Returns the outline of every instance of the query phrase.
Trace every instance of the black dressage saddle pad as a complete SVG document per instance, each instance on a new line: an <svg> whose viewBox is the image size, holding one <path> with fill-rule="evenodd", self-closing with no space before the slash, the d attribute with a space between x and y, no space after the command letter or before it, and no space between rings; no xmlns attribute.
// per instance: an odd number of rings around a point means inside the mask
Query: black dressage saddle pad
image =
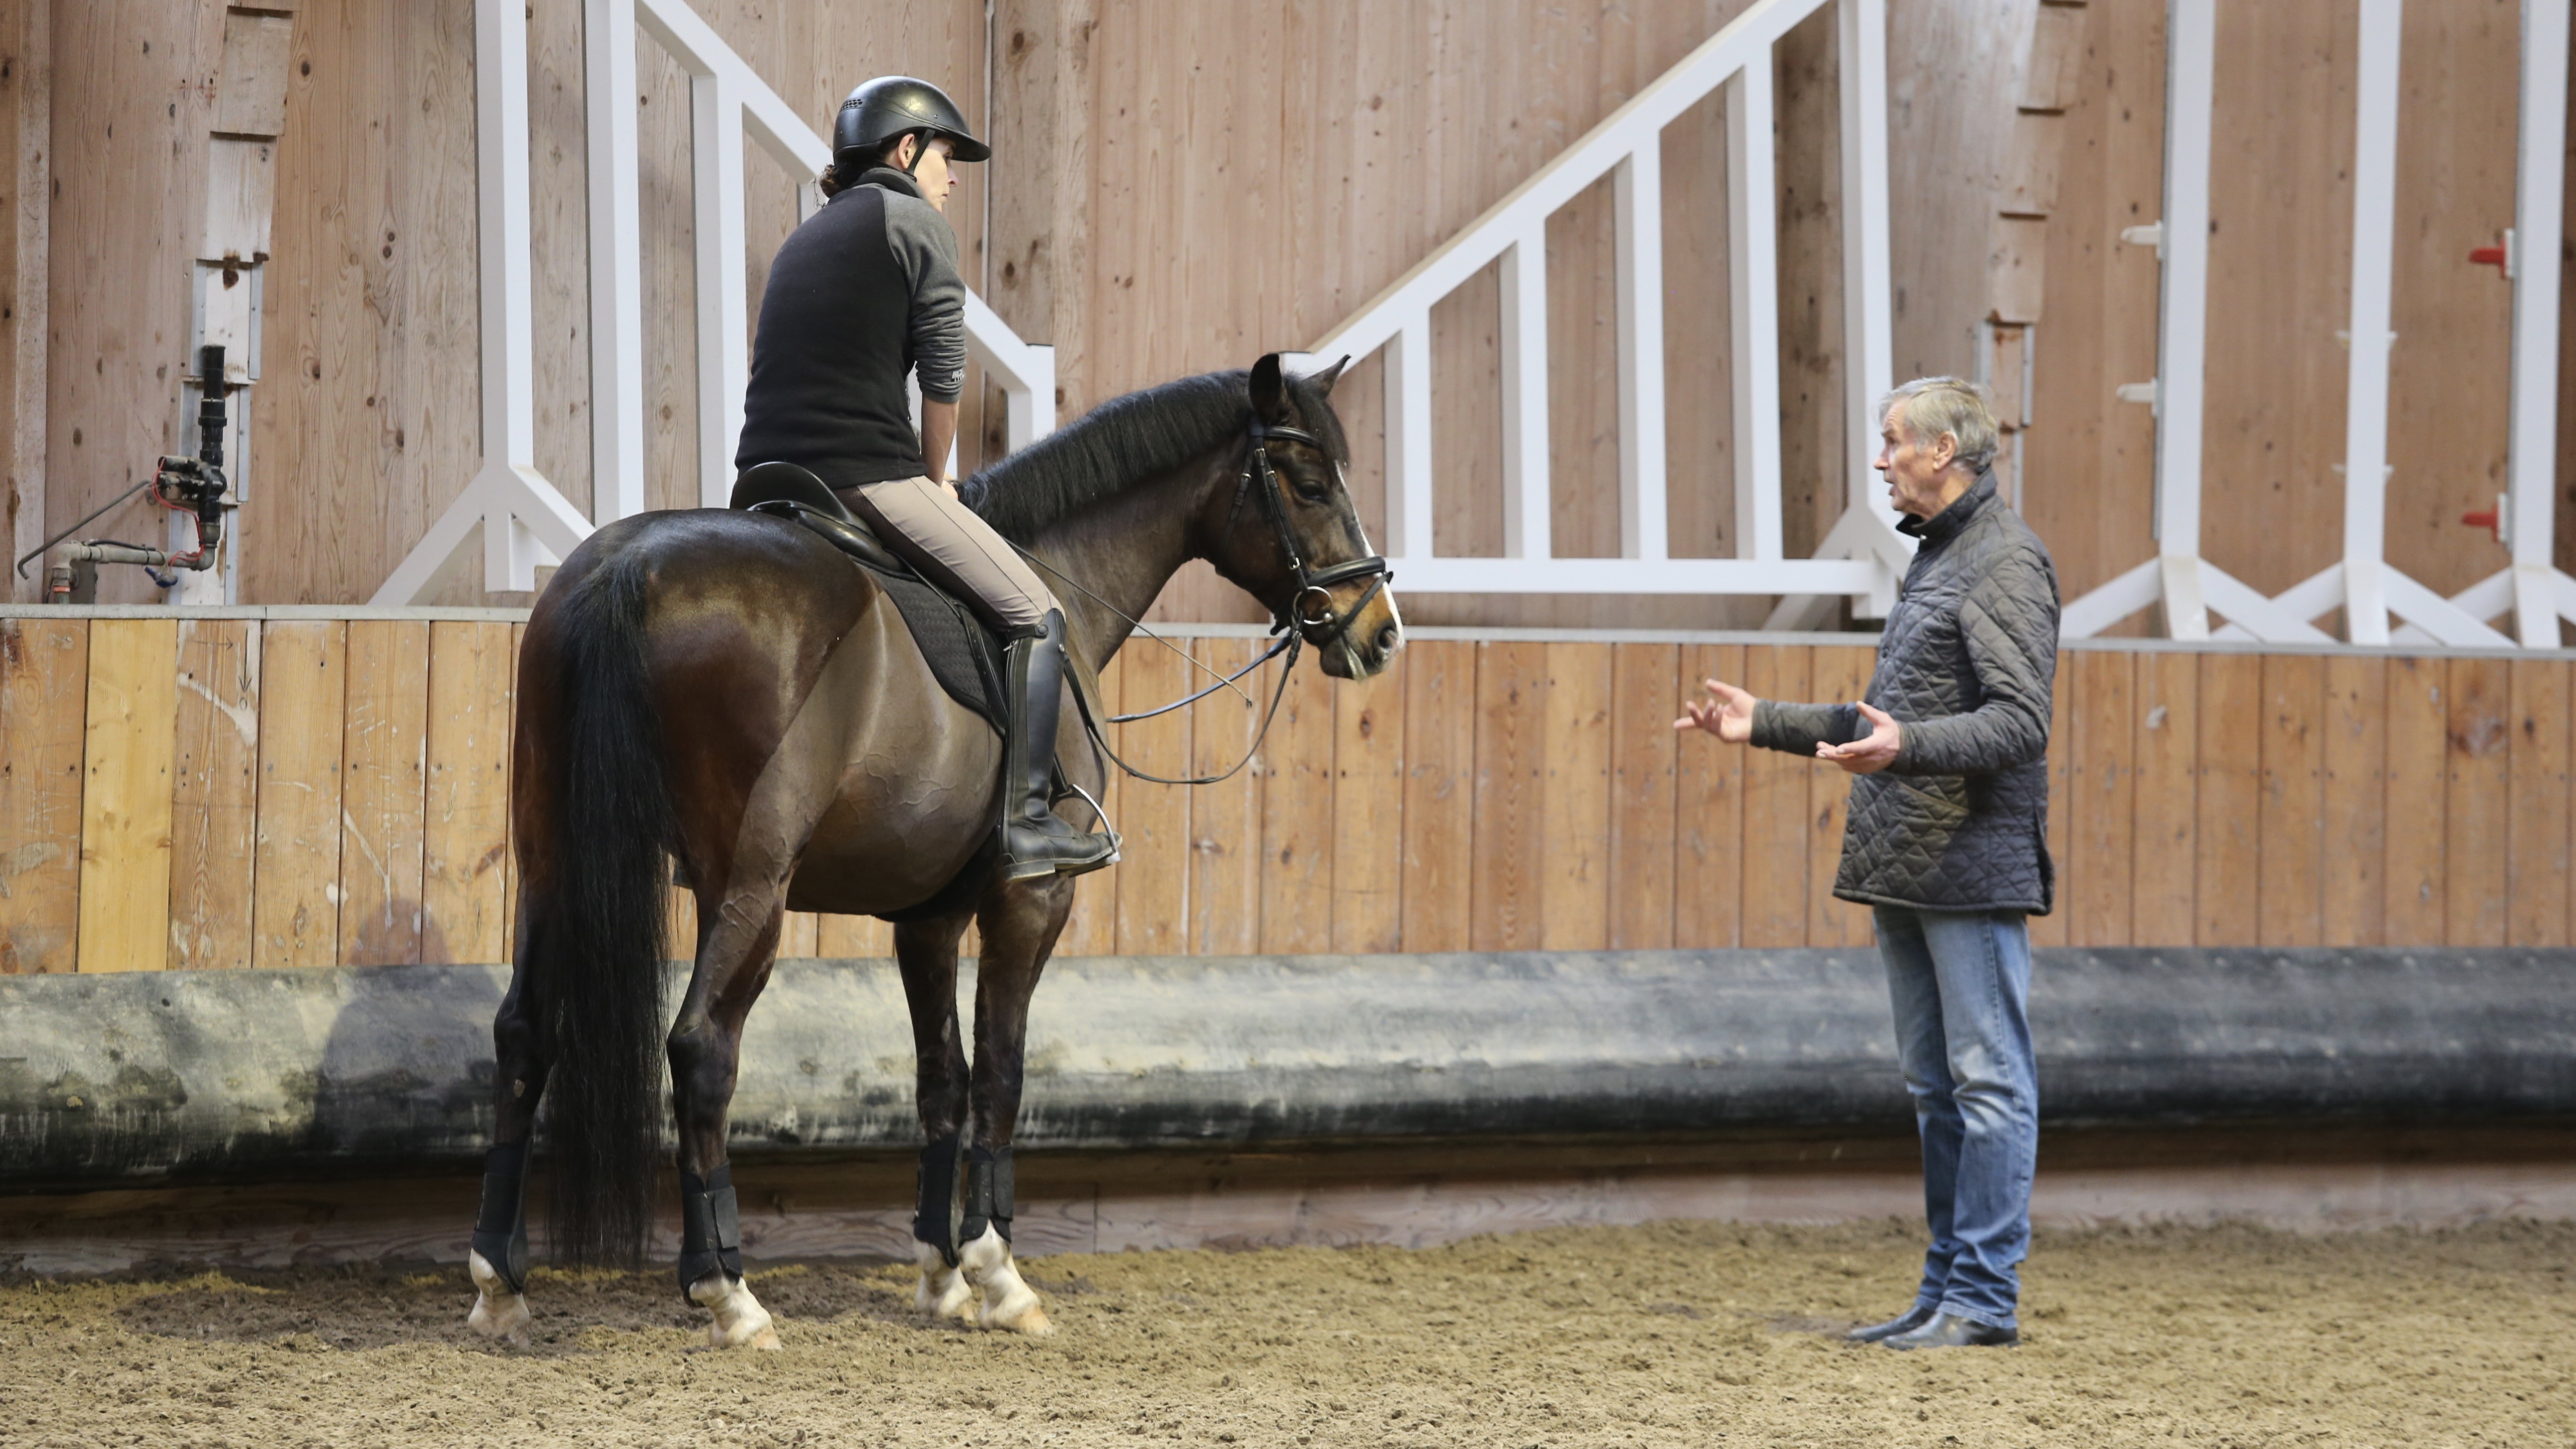
<svg viewBox="0 0 2576 1449"><path fill-rule="evenodd" d="M926 580L894 554L812 472L792 464L766 462L743 472L729 501L733 509L771 513L794 519L839 549L870 574L896 606L936 679L951 697L986 720L998 732L1005 730L1000 643L968 607Z"/></svg>

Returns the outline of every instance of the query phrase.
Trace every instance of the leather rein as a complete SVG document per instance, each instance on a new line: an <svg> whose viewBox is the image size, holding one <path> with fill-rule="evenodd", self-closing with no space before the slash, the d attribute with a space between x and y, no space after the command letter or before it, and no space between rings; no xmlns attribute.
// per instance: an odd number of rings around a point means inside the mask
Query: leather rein
<svg viewBox="0 0 2576 1449"><path fill-rule="evenodd" d="M1278 636L1269 648L1241 669L1188 696L1147 711L1111 716L1098 715L1081 671L1073 671L1076 701L1088 735L1102 754L1132 778L1169 785L1217 784L1240 772L1256 757L1271 727L1308 631L1321 630L1316 647L1344 638L1352 622L1391 580L1392 572L1383 556L1370 556L1318 569L1308 568L1289 523L1285 497L1267 452L1270 439L1301 443L1330 456L1321 439L1301 429L1267 425L1255 418L1248 426L1248 460L1228 515L1229 533L1256 481L1263 510L1285 557L1295 588L1286 606L1275 611L1270 634ZM1259 729L1243 757L1221 774L1193 777L1163 777L1137 768L1118 755L1105 737L1101 725L1137 722L1181 709L1239 681L1284 652L1287 658ZM1142 624L1023 548L1021 554L1118 616L1138 632L1188 656ZM1347 611L1336 611L1329 590L1335 585L1366 576L1372 584ZM1320 611L1309 615L1304 606L1310 597L1320 600Z"/></svg>

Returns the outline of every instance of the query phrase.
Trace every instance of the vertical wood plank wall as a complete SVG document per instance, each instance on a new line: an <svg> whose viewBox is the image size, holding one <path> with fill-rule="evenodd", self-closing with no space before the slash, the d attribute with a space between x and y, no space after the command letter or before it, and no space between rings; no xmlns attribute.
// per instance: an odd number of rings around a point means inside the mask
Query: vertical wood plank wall
<svg viewBox="0 0 2576 1449"><path fill-rule="evenodd" d="M1599 641L1575 638L1416 641L1386 677L1352 684L1301 669L1257 758L1234 780L1195 790L1124 782L1104 802L1128 838L1126 863L1086 880L1060 949L1068 955L1847 946L1870 941L1867 912L1831 898L1849 779L1815 763L1671 731L1681 700L1713 675L1773 697L1853 698L1868 682L1866 645ZM0 973L492 962L509 950L508 738L519 627L502 618L100 618L48 614L0 619ZM2565 946L2575 942L2576 659L2289 654L2083 647L2062 654L2051 753L2057 912L2032 924L2042 945ZM1143 769L1209 773L1235 763L1252 741L1251 713L1224 698L1126 730L1120 746ZM1194 669L1169 650L1132 647L1102 679L1111 707L1136 710L1186 693ZM891 932L875 920L797 913L783 932L786 954L882 955ZM1197 662L1229 670L1250 658L1249 640L1186 640ZM693 911L674 895L675 949L694 939Z"/></svg>

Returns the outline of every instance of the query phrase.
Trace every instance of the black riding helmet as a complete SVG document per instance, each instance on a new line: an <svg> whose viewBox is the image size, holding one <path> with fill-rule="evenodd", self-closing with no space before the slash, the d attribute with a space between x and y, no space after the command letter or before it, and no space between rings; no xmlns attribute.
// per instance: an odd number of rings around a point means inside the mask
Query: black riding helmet
<svg viewBox="0 0 2576 1449"><path fill-rule="evenodd" d="M945 137L952 142L952 160L976 163L990 158L990 147L974 138L961 111L940 88L926 81L900 75L872 79L851 92L837 114L833 139L836 168L851 177L873 164L884 147L906 134L921 134L924 148L931 137Z"/></svg>

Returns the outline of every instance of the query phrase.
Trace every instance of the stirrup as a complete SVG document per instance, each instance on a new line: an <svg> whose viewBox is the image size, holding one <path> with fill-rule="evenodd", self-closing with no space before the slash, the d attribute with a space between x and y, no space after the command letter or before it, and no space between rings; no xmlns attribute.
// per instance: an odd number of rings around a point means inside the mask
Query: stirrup
<svg viewBox="0 0 2576 1449"><path fill-rule="evenodd" d="M1003 879L1013 881L1043 878L1050 875L1081 875L1119 862L1124 844L1114 830L1080 832L1049 812L1044 822L1017 820L1004 823ZM1031 835L1036 837L1033 850L1013 849ZM1106 842L1105 852L1098 843Z"/></svg>

